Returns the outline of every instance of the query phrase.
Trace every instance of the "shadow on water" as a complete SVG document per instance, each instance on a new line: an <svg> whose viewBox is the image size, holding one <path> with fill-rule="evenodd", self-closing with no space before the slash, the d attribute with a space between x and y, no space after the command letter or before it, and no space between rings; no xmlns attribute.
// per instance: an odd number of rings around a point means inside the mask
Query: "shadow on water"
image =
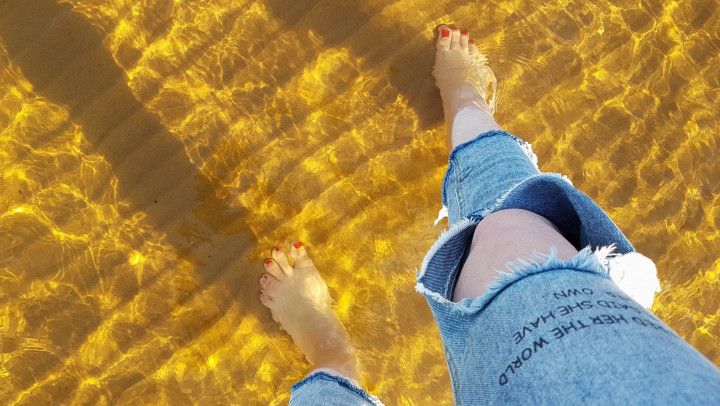
<svg viewBox="0 0 720 406"><path fill-rule="evenodd" d="M397 92L403 95L420 119L420 124L424 130L442 124L443 118L441 100L430 73L434 62L434 44L424 37L413 40L408 38L408 32L415 32L416 28L404 27L402 22L390 25L381 23L379 19L373 17L389 4L378 4L364 10L360 8L358 2L346 1L330 1L304 0L292 2L284 0L269 0L263 3L285 26L302 26L312 30L321 37L325 48L340 46L347 47L352 55L363 59L365 69L385 69L384 75Z"/></svg>
<svg viewBox="0 0 720 406"><path fill-rule="evenodd" d="M211 286L215 286L213 301L216 306L213 311L200 315L201 321L193 325L193 330L177 333L178 346L187 345L222 316L233 303L239 302L241 309L269 318L257 299L256 284L241 283L242 278L249 277L254 280L261 267L248 261L255 258L258 249L256 237L244 225L249 212L243 209L229 209L215 194L213 185L189 160L182 143L165 128L158 118L137 101L127 84L127 78L103 45L104 34L82 16L72 11L71 6L51 0L37 0L30 2L12 0L0 2L0 37L5 44L12 63L19 67L37 94L55 103L67 106L71 120L81 126L85 137L95 152L101 154L110 164L117 179L119 196L129 202L132 211L146 213L146 222L165 236L181 257L193 263L199 287L182 298L175 306L181 306ZM75 339L63 353L70 354L100 325L96 323L73 333ZM166 323L171 315L156 315L136 341L141 342L152 327ZM190 229L205 242L193 246L181 229ZM145 377L139 376L113 388L113 392L120 393ZM53 366L46 366L46 378L63 363L58 359ZM157 276L143 284L136 292L162 280ZM73 390L64 389L64 397L70 396ZM174 271L166 268L160 274ZM132 299L131 294L124 303Z"/></svg>
<svg viewBox="0 0 720 406"><path fill-rule="evenodd" d="M255 277L261 266L249 262L258 250L256 237L246 228L245 220L251 213L244 209L231 209L215 195L215 186L190 161L183 145L135 96L128 85L128 78L104 46L105 34L68 5L52 0L19 1L3 0L0 4L0 37L6 46L11 62L20 68L36 93L54 103L67 106L72 121L82 127L83 133L93 150L107 160L118 180L118 195L129 203L132 211L145 213L147 223L165 236L181 258L191 261L200 286L175 304L178 308L208 288L221 286L222 295L212 298L216 309L199 316L201 320L186 331L175 332L178 347L186 346L222 316L235 301L244 311L264 316L263 325L271 325L268 314L257 301ZM430 75L434 51L432 42L423 37L408 41L406 30L397 25L384 25L372 17L386 5L363 10L356 3L270 0L265 4L284 26L302 26L314 31L321 37L325 48L341 45L348 48L352 55L362 59L366 68L383 71L390 84L406 99L421 119L424 128L437 126L443 120L440 99ZM74 338L64 350L69 355L105 320L100 320L72 333ZM146 339L148 330L168 323L172 315L154 313L151 322L128 346L138 345ZM147 373L111 386L116 396L151 374ZM59 370L63 361L59 359L35 375L37 383ZM155 283L162 283L161 274L144 282L135 293ZM75 382L73 388L65 387L55 400L69 397L79 382ZM188 229L204 243L193 245L184 231ZM159 25L153 35L164 32L167 27ZM132 300L130 294L118 308ZM155 363L158 367L171 353ZM241 282L249 276L254 283Z"/></svg>

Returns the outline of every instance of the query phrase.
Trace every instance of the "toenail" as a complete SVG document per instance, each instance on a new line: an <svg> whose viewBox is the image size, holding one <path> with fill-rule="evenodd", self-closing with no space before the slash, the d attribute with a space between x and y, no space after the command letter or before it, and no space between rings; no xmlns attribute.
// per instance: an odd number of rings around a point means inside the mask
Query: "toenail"
<svg viewBox="0 0 720 406"><path fill-rule="evenodd" d="M298 241L292 244L295 248L299 248L303 245L302 242Z"/></svg>
<svg viewBox="0 0 720 406"><path fill-rule="evenodd" d="M442 38L445 38L449 37L450 33L451 32L447 29L443 29L442 28L441 33Z"/></svg>
<svg viewBox="0 0 720 406"><path fill-rule="evenodd" d="M470 39L469 42L470 44L474 44L475 42L475 40L474 39Z"/></svg>
<svg viewBox="0 0 720 406"><path fill-rule="evenodd" d="M466 29L464 29L461 31L461 35L466 35L470 32Z"/></svg>
<svg viewBox="0 0 720 406"><path fill-rule="evenodd" d="M273 262L272 259L268 258L266 259L265 259L264 263L267 264L271 264Z"/></svg>
<svg viewBox="0 0 720 406"><path fill-rule="evenodd" d="M276 247L273 248L274 251L281 251L281 248L276 246Z"/></svg>

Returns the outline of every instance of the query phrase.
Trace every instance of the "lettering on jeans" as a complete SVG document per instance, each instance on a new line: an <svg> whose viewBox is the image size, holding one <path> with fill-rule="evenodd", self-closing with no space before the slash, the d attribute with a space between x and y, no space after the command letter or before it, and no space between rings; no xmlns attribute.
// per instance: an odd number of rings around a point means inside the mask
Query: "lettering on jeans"
<svg viewBox="0 0 720 406"><path fill-rule="evenodd" d="M546 315L540 315L534 320L523 326L520 330L513 333L513 337L515 344L519 344L525 337L529 333L537 329L541 323L546 324L551 319L555 320L555 314L553 311L549 311ZM557 306L554 311L560 316L565 316L576 311L591 309L593 306L589 299L581 302L576 302L572 304Z"/></svg>
<svg viewBox="0 0 720 406"><path fill-rule="evenodd" d="M554 292L553 295L555 299L566 298L573 296L584 295L592 295L593 291L589 288L583 288L581 289L571 289L563 290L559 292Z"/></svg>
<svg viewBox="0 0 720 406"><path fill-rule="evenodd" d="M627 326L636 325L672 334L661 322L651 320L647 317L633 316L629 314L611 313L607 311L629 311L643 316L650 313L634 305L634 301L618 292L601 291L614 300L603 299L583 300L560 305L551 310L544 312L524 325L512 334L512 338L515 344L519 344L527 337L533 340L532 344L526 344L516 357L508 363L498 379L499 386L504 386L509 382L511 377L539 351L554 341L559 341L582 330L605 325ZM571 288L552 293L555 299L594 294L593 290L588 288ZM544 334L536 339L528 337L537 333L552 321L557 323L549 330L549 334ZM584 312L591 309L605 311L601 314L583 316ZM558 318L572 316L572 320L562 320ZM630 303L622 303L617 300L630 301Z"/></svg>
<svg viewBox="0 0 720 406"><path fill-rule="evenodd" d="M499 382L500 386L504 385L508 382L508 378L507 373L513 374L523 365L524 361L528 361L531 357L546 345L550 343L542 337L540 337L539 340L534 341L531 347L524 348L518 356L512 361L508 365L505 369L505 372L502 373L499 378Z"/></svg>
<svg viewBox="0 0 720 406"><path fill-rule="evenodd" d="M549 311L547 315L541 315L537 317L534 321L529 322L529 325L523 326L521 330L514 333L513 335L516 345L522 341L526 334L533 331L533 329L537 329L541 322L541 320L544 325L549 319L555 319L555 316L552 311Z"/></svg>
<svg viewBox="0 0 720 406"><path fill-rule="evenodd" d="M614 301L599 300L596 302L598 306L611 309L618 309L631 310L639 314L643 314L644 312L634 306L622 303L618 303Z"/></svg>

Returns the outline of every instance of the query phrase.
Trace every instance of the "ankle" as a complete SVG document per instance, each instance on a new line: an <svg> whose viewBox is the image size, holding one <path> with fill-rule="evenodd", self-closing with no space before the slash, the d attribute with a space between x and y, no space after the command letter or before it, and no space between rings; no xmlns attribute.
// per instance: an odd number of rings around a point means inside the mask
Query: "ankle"
<svg viewBox="0 0 720 406"><path fill-rule="evenodd" d="M316 369L337 371L336 375L341 375L355 382L359 382L359 364L358 359L353 350L349 351L344 351L338 354L330 354L322 359L313 364L315 369Z"/></svg>
<svg viewBox="0 0 720 406"><path fill-rule="evenodd" d="M453 148L458 145L470 141L478 135L488 131L496 130L500 130L500 126L495 121L486 106L481 103L474 102L466 105L455 112L450 118L451 127L450 128L450 139Z"/></svg>

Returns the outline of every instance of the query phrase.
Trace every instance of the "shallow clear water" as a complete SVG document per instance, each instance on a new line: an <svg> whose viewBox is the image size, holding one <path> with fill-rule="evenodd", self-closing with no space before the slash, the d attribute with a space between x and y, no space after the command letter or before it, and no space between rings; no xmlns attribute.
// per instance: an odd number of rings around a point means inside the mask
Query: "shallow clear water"
<svg viewBox="0 0 720 406"><path fill-rule="evenodd" d="M720 8L714 0L675 1L514 2L384 1L261 1L75 0L58 3L54 0L1 0L0 15L0 403L284 404L291 385L310 368L257 299L261 262L273 245L305 241L337 300L337 310L359 350L367 389L391 404L451 404L451 390L438 334L424 300L414 292L415 270L446 222L434 227L447 155L440 100L431 78L433 27L445 21L471 29L500 80L499 123L533 143L543 171L562 172L610 213L639 251L656 260L663 290L651 310L720 366L720 196L718 146L720 99Z"/></svg>

